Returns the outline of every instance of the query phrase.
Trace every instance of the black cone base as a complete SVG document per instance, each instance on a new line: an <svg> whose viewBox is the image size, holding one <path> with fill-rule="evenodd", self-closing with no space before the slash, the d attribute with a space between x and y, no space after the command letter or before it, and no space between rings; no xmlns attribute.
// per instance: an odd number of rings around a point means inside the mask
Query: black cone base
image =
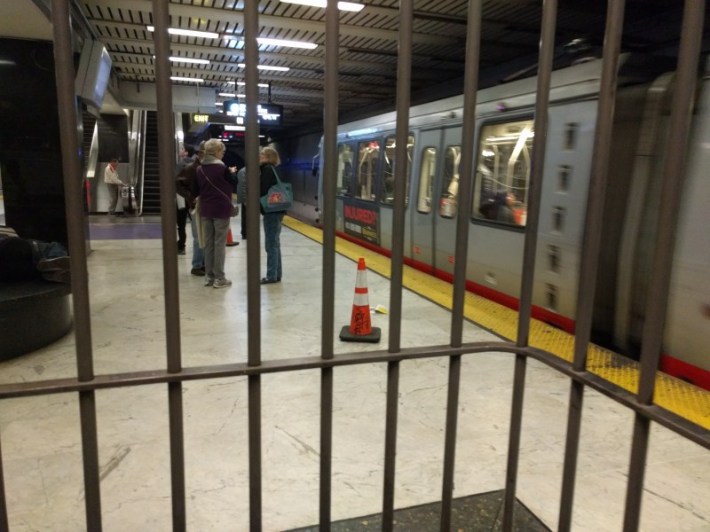
<svg viewBox="0 0 710 532"><path fill-rule="evenodd" d="M340 334L340 338L342 341L357 342L363 342L376 343L380 341L381 335L381 329L376 327L372 327L371 333L367 335L355 335L350 332L350 326L346 324L341 330Z"/></svg>

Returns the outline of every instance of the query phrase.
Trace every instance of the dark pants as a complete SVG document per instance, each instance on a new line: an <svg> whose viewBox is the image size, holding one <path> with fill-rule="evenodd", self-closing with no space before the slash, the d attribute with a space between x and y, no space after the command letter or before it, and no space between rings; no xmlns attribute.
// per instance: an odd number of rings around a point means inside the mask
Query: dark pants
<svg viewBox="0 0 710 532"><path fill-rule="evenodd" d="M16 237L0 238L0 281L21 281L41 278L41 274L36 269L38 262L42 259L50 259L67 256L67 251L62 244L55 242L50 243Z"/></svg>
<svg viewBox="0 0 710 532"><path fill-rule="evenodd" d="M188 213L188 208L183 208L181 209L177 209L177 223L178 239L177 246L179 251L184 251L186 244L186 225Z"/></svg>
<svg viewBox="0 0 710 532"><path fill-rule="evenodd" d="M247 237L247 223L246 204L242 202L241 207L241 235L242 239L246 239Z"/></svg>

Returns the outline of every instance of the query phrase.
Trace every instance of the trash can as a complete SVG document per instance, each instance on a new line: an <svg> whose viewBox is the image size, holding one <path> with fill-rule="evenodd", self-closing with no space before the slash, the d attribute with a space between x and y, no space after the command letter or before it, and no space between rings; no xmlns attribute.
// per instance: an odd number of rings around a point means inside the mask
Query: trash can
<svg viewBox="0 0 710 532"><path fill-rule="evenodd" d="M131 185L124 185L121 189L122 207L125 214L133 215L136 211L136 207L135 188Z"/></svg>

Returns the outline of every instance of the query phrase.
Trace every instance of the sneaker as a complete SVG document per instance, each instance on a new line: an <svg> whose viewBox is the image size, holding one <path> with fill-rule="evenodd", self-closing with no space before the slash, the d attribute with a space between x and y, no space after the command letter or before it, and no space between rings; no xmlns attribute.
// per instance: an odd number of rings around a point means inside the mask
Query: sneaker
<svg viewBox="0 0 710 532"><path fill-rule="evenodd" d="M185 249L178 249L178 255L186 255L186 253Z"/></svg>
<svg viewBox="0 0 710 532"><path fill-rule="evenodd" d="M213 285L215 281L213 278L207 278L204 285L206 287L214 286Z"/></svg>
<svg viewBox="0 0 710 532"><path fill-rule="evenodd" d="M199 268L192 268L191 273L192 275L199 276L204 276L206 275L205 268L203 267Z"/></svg>
<svg viewBox="0 0 710 532"><path fill-rule="evenodd" d="M213 284L213 288L223 288L228 287L232 285L232 281L228 279L224 278L226 279L216 279Z"/></svg>
<svg viewBox="0 0 710 532"><path fill-rule="evenodd" d="M37 264L36 268L41 272L63 270L70 270L70 258L67 256L48 259L40 259Z"/></svg>

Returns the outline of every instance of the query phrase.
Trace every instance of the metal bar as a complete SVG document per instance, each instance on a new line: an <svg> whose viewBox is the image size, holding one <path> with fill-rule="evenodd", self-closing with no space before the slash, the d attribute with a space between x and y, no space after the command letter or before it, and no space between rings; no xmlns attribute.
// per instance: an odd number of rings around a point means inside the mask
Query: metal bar
<svg viewBox="0 0 710 532"><path fill-rule="evenodd" d="M170 79L170 41L168 31L170 20L167 0L152 0L155 29L153 36L155 47L156 89L160 186L161 217L163 260L167 357L167 373L179 373L182 369L180 331L180 317L177 260L177 244L174 235L176 224L175 148L174 120L172 106L172 89ZM173 531L186 531L186 516L182 387L179 383L170 383L168 389L172 509Z"/></svg>
<svg viewBox="0 0 710 532"><path fill-rule="evenodd" d="M644 405L652 405L655 388L655 380L663 341L675 242L678 215L685 177L688 139L697 80L697 69L700 53L705 15L705 0L686 0L684 10L676 75L669 128L668 146L664 166L661 198L665 198L659 208L658 233L654 253L652 274L646 308L646 315L642 335L641 364L638 402ZM650 420L638 412L635 418L625 509L624 532L638 530L650 427Z"/></svg>
<svg viewBox="0 0 710 532"><path fill-rule="evenodd" d="M412 39L413 21L413 0L401 0L399 4L399 32L397 78L395 149L395 180L393 214L390 292L389 351L393 353L399 352L401 348L401 328L405 209L406 182L409 165L407 159L407 151L411 82ZM388 373L386 410L383 485L383 505L382 530L392 531L394 523L394 504L399 395L399 362L388 362Z"/></svg>
<svg viewBox="0 0 710 532"><path fill-rule="evenodd" d="M337 147L338 93L339 18L337 0L328 0L325 15L325 91L324 98L322 182L322 198L323 245L322 266L323 270L321 302L321 359L332 360L334 355L335 248L335 183L337 172ZM332 368L324 368L321 373L320 462L319 493L319 522L320 530L327 532L331 529L332 484L333 400L334 377Z"/></svg>
<svg viewBox="0 0 710 532"><path fill-rule="evenodd" d="M246 106L246 137L248 184L248 200L250 204L247 211L248 219L247 223L249 255L251 270L248 270L249 310L249 342L248 365L253 367L261 365L261 335L259 279L259 232L260 222L255 218L260 211L258 200L259 182L258 143L259 127L257 119L258 89L258 67L259 57L257 40L259 28L258 2L245 2L244 11L245 68ZM249 410L248 415L249 439L249 466L250 530L262 530L262 475L261 452L261 378L259 374L249 375L248 384Z"/></svg>
<svg viewBox="0 0 710 532"><path fill-rule="evenodd" d="M585 232L582 250L576 312L575 339L573 366L576 371L585 370L588 346L590 342L596 280L599 262L603 216L615 107L619 57L623 28L625 0L609 0L607 14L602 68L590 181L590 187L585 225ZM576 471L584 396L584 386L572 381L570 390L565 455L558 527L561 532L570 530L574 498Z"/></svg>
<svg viewBox="0 0 710 532"><path fill-rule="evenodd" d="M405 202L407 191L407 178L410 167L408 160L409 115L411 83L413 9L413 0L401 0L399 8L399 33L397 73L396 118L394 172L394 192L391 259L389 334L389 351L394 352L399 351L401 344L402 293L405 225Z"/></svg>
<svg viewBox="0 0 710 532"><path fill-rule="evenodd" d="M382 532L389 532L393 531L394 513L395 463L396 454L398 408L399 394L399 371L400 365L399 361L388 362L385 432L385 445L382 522Z"/></svg>
<svg viewBox="0 0 710 532"><path fill-rule="evenodd" d="M518 317L517 346L528 346L530 325L540 209L541 194L547 134L550 83L554 57L557 0L544 0L543 7L536 98L532 163L529 187L529 211L526 228L522 272L520 306ZM508 532L512 531L514 506L515 502L525 380L527 359L523 356L516 356L515 375L511 415L502 531Z"/></svg>
<svg viewBox="0 0 710 532"><path fill-rule="evenodd" d="M466 290L466 271L473 184L473 162L474 158L473 149L467 148L474 146L481 31L482 0L469 0L464 85L464 103L462 133L462 155L460 172L464 179L460 182L457 225L453 289L451 336L451 347L458 347L462 344L465 294ZM453 356L450 360L447 401L446 433L445 433L440 530L447 531L451 528L451 513L453 498L456 442L461 366L461 356Z"/></svg>
<svg viewBox="0 0 710 532"><path fill-rule="evenodd" d="M7 501L4 483L4 478L2 454L2 450L1 443L2 439L0 436L0 532L9 532L9 525L7 509Z"/></svg>
<svg viewBox="0 0 710 532"><path fill-rule="evenodd" d="M52 4L52 16L58 112L62 153L62 169L64 177L65 203L70 261L72 272L72 288L76 343L78 380L82 382L94 379L91 338L90 311L83 208L81 201L81 170L77 156L78 148L77 102L74 85L74 66L71 29L70 10L68 0L54 0ZM83 391L79 393L86 518L87 529L98 531L102 529L98 448L95 397L95 391Z"/></svg>

